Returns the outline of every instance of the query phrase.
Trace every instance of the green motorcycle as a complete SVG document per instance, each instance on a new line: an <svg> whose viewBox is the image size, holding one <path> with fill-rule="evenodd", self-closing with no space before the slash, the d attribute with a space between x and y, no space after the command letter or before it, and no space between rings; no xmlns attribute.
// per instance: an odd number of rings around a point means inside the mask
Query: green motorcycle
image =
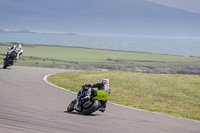
<svg viewBox="0 0 200 133"><path fill-rule="evenodd" d="M80 104L78 109L77 105L78 107L78 103L77 98L70 103L67 108L67 111L70 112L74 111L74 110L78 112L83 113L85 115L89 115L96 111L101 109L101 101L105 101L108 100L109 94L101 90L97 90L97 95L93 96L95 95L89 94L89 97L87 97L89 92L91 92L91 88L86 89L89 91L84 91L83 87L79 92L78 91L77 97L80 97L79 104Z"/></svg>

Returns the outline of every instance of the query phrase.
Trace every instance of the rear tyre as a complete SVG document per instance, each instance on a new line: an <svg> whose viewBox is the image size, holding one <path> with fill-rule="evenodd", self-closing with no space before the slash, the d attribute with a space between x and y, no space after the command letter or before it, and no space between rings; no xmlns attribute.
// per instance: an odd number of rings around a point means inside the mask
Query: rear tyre
<svg viewBox="0 0 200 133"><path fill-rule="evenodd" d="M99 107L100 104L98 100L95 100L94 102L90 107L85 109L86 108L83 108L82 113L85 115L89 115L96 111Z"/></svg>

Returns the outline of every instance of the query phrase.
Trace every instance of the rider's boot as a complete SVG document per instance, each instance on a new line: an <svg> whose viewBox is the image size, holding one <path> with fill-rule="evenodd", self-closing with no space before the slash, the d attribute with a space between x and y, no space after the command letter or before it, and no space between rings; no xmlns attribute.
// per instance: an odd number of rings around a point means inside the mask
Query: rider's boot
<svg viewBox="0 0 200 133"><path fill-rule="evenodd" d="M11 65L14 65L14 62L16 61L13 60Z"/></svg>
<svg viewBox="0 0 200 133"><path fill-rule="evenodd" d="M101 109L100 107L99 111L104 112L106 108L106 105L107 101L101 101Z"/></svg>

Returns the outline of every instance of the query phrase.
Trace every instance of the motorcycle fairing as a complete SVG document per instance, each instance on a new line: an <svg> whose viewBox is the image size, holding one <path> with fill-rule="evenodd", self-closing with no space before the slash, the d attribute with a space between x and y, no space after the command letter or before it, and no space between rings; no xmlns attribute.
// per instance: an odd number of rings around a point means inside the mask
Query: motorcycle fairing
<svg viewBox="0 0 200 133"><path fill-rule="evenodd" d="M109 97L109 94L101 90L98 90L97 92L97 96L96 96L92 99L96 99L100 101L100 100L105 101L107 101Z"/></svg>

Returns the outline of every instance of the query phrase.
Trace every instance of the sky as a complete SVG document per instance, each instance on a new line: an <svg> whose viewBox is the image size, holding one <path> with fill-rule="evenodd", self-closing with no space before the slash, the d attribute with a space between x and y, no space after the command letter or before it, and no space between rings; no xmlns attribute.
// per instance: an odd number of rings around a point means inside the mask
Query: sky
<svg viewBox="0 0 200 133"><path fill-rule="evenodd" d="M146 0L149 1L159 4L167 6L181 9L195 13L196 13L200 14L200 0Z"/></svg>

